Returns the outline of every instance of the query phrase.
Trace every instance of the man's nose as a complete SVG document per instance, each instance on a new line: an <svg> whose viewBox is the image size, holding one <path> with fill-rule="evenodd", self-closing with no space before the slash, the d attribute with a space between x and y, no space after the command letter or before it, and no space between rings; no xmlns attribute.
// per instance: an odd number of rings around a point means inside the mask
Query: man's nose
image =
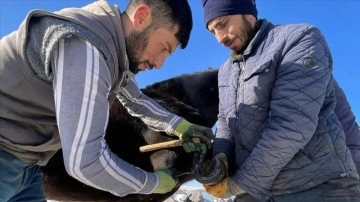
<svg viewBox="0 0 360 202"><path fill-rule="evenodd" d="M167 56L161 55L159 56L158 56L154 62L154 66L155 64L154 68L159 69L161 68L165 61Z"/></svg>

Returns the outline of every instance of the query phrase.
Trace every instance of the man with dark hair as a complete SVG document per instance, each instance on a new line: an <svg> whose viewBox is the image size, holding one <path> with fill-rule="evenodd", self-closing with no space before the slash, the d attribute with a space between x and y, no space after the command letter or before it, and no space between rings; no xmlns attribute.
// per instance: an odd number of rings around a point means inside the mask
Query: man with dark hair
<svg viewBox="0 0 360 202"><path fill-rule="evenodd" d="M205 152L213 137L211 129L193 124L166 110L153 100L141 93L134 79L135 74L141 71L161 68L166 58L176 50L177 46L186 48L192 27L192 15L187 0L131 0L125 12L121 13L117 7L100 0L81 8L67 8L54 13L38 10L30 12L17 31L1 38L0 73L0 201L46 201L43 190L40 166L44 166L61 147L67 172L73 177L90 186L113 193L118 196L124 196L133 193L145 194L169 192L177 184L169 169L159 170L152 174L125 162L110 151L104 138L108 120L109 108L117 97L133 116L139 117L151 128L175 135L184 140L183 147L188 152L199 150ZM192 142L194 136L201 140ZM118 134L123 136L125 142L127 134Z"/></svg>
<svg viewBox="0 0 360 202"><path fill-rule="evenodd" d="M214 152L214 161L223 163L227 174L222 180L205 184L207 192L221 198L237 195L236 201L279 201L283 202L306 201L360 201L359 177L349 149L346 144L346 139L342 124L336 114L336 93L342 92L336 84L332 74L332 58L325 39L318 28L309 24L273 25L265 19L258 19L255 0L202 0L206 27L219 42L231 50L231 56L220 68L218 77L219 97L219 111L213 148ZM348 126L352 128L355 126L353 116L349 116L349 111L344 112ZM343 101L337 105L347 104ZM356 126L354 132L359 132ZM348 104L346 109L350 109Z"/></svg>

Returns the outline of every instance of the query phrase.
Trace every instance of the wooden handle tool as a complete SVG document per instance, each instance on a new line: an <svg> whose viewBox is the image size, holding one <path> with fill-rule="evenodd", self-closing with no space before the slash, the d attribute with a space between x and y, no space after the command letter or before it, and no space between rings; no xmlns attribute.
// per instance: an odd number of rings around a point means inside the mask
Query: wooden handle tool
<svg viewBox="0 0 360 202"><path fill-rule="evenodd" d="M182 140L178 139L180 140L175 140L164 142L158 143L142 146L140 147L140 151L143 152L147 152L157 150L169 148L180 146L182 146L182 144L183 140Z"/></svg>
<svg viewBox="0 0 360 202"><path fill-rule="evenodd" d="M164 142L158 143L142 146L140 147L140 151L143 152L147 152L157 150L169 148L175 147L182 146L183 140L181 139L177 139L179 140L175 140ZM200 143L200 139L198 138L192 138L193 142L196 143Z"/></svg>

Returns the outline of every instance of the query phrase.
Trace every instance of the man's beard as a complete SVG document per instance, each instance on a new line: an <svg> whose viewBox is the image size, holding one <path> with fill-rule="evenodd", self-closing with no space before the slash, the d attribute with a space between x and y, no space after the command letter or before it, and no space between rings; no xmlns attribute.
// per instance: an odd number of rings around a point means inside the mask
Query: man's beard
<svg viewBox="0 0 360 202"><path fill-rule="evenodd" d="M142 31L141 32L137 31L133 31L129 36L125 37L125 41L127 54L129 62L129 67L130 71L137 75L138 71L138 66L140 65L141 61L139 61L139 55L140 57L143 53L148 44L149 40L150 26L149 27Z"/></svg>
<svg viewBox="0 0 360 202"><path fill-rule="evenodd" d="M255 35L257 31L257 29L253 28L252 27L249 21L244 17L244 24L243 22L244 27L242 32L244 32L246 33L243 38L244 38L244 42L243 43L240 47L235 47L238 49L234 50L233 51L237 54L242 54L246 49ZM240 33L239 36L241 36Z"/></svg>

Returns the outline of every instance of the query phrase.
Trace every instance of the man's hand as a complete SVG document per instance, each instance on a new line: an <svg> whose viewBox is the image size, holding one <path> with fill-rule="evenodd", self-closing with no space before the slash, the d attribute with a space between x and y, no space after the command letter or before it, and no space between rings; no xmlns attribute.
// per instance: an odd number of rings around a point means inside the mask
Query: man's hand
<svg viewBox="0 0 360 202"><path fill-rule="evenodd" d="M218 198L228 198L232 196L235 196L246 192L240 188L230 177L224 179L218 183L214 185L203 185L207 193L208 193Z"/></svg>
<svg viewBox="0 0 360 202"><path fill-rule="evenodd" d="M183 145L184 150L187 152L197 151L201 151L201 153L205 154L207 148L211 148L211 140L215 138L215 136L210 128L190 123L184 119L178 124L174 132L175 135L184 140ZM194 142L194 138L198 138L200 140L199 142L195 141Z"/></svg>
<svg viewBox="0 0 360 202"><path fill-rule="evenodd" d="M207 193L208 193L218 198L228 198L232 196L229 189L228 178L226 178L224 179L218 183L214 185L203 185Z"/></svg>
<svg viewBox="0 0 360 202"><path fill-rule="evenodd" d="M159 183L157 187L154 191L153 193L158 193L163 194L169 192L175 187L178 182L178 180L177 178L173 178L172 173L173 172L169 169L162 169L155 172L159 179Z"/></svg>
<svg viewBox="0 0 360 202"><path fill-rule="evenodd" d="M219 168L226 169L217 173L224 177L222 179L219 175L219 177L213 177L211 173L210 175L214 181L210 181L203 185L207 193L208 193L218 198L228 198L232 196L235 196L246 192L238 186L232 179L229 175L229 164L228 159L225 153L217 153L207 166L205 164L202 171L204 176L212 172L211 168L213 167L214 162L218 161L222 164L224 165ZM205 167L208 167L208 171Z"/></svg>

